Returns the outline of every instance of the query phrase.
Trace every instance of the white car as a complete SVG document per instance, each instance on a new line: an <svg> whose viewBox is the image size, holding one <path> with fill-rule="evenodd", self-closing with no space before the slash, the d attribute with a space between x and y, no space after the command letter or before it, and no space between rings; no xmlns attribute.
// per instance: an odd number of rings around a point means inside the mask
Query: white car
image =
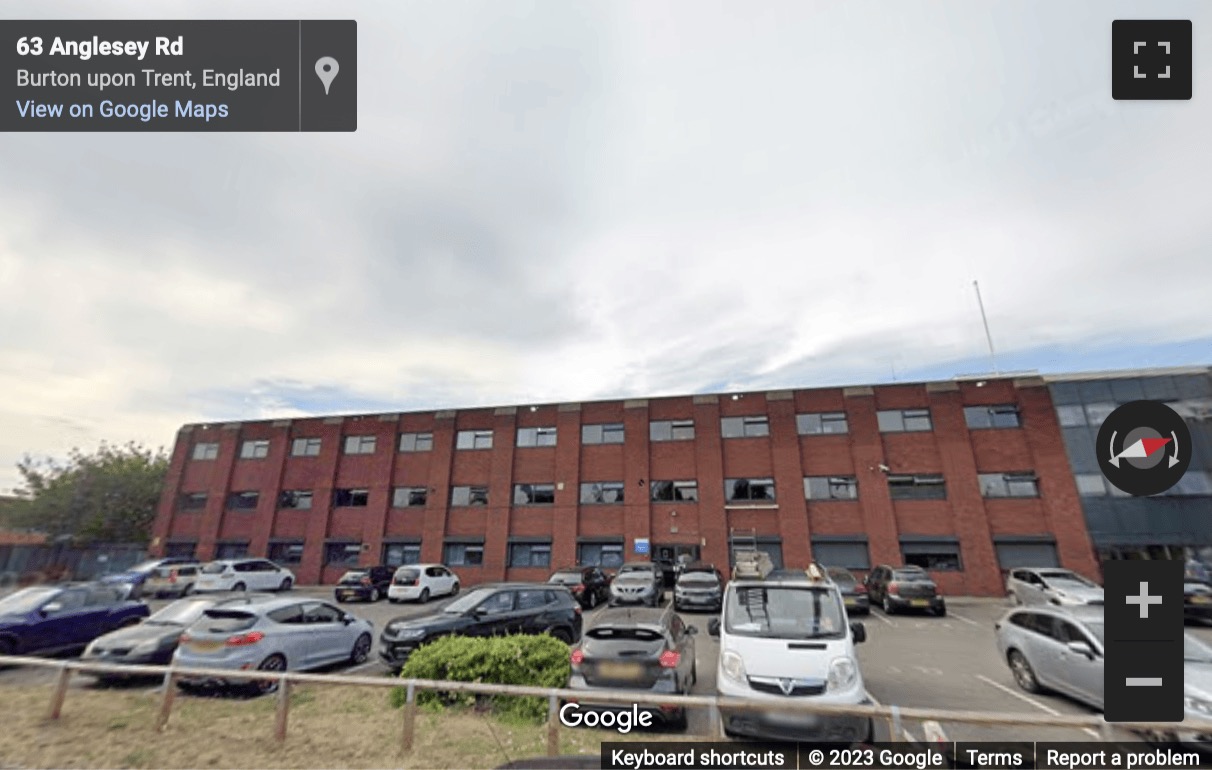
<svg viewBox="0 0 1212 770"><path fill-rule="evenodd" d="M204 566L193 587L195 593L222 591L286 591L291 589L295 581L295 576L290 570L265 559L245 558L212 561Z"/></svg>
<svg viewBox="0 0 1212 770"><path fill-rule="evenodd" d="M388 600L393 603L409 600L413 600L424 603L435 597L456 595L460 589L460 582L457 576L442 564L416 564L402 566L397 569L388 590Z"/></svg>
<svg viewBox="0 0 1212 770"><path fill-rule="evenodd" d="M709 621L708 632L719 638L720 652L715 685L720 696L774 703L805 702L840 705L870 705L855 653L855 644L866 640L866 630L860 622L849 623L841 592L820 566L814 564L799 577L768 576L764 579L735 579L726 586L721 617ZM720 708L722 727L728 737L744 736L763 740L860 743L872 739L872 721L866 716L828 715L776 710L732 710Z"/></svg>
<svg viewBox="0 0 1212 770"><path fill-rule="evenodd" d="M1007 592L1012 603L1018 605L1050 604L1064 606L1102 605L1104 601L1104 592L1103 588L1071 570L1055 568L1020 568L1011 570L1007 579Z"/></svg>

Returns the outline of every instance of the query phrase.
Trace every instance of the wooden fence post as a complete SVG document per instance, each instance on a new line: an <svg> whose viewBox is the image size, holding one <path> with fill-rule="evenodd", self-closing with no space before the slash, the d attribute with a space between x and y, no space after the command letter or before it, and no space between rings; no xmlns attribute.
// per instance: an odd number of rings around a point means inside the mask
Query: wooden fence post
<svg viewBox="0 0 1212 770"><path fill-rule="evenodd" d="M155 728L158 732L163 731L168 722L175 698L177 690L177 672L170 670L165 678L163 686L164 690L161 701Z"/></svg>
<svg viewBox="0 0 1212 770"><path fill-rule="evenodd" d="M284 677L279 681L279 686L275 718L275 739L278 744L284 743L286 738L289 708L292 686L292 682Z"/></svg>
<svg viewBox="0 0 1212 770"><path fill-rule="evenodd" d="M403 707L403 731L401 745L402 752L410 752L413 746L415 730L416 706L416 698L415 685L411 683L407 685L406 701Z"/></svg>
<svg viewBox="0 0 1212 770"><path fill-rule="evenodd" d="M60 718L62 709L73 672L66 662L64 663L60 670L47 714L47 718L51 720L56 720Z"/></svg>
<svg viewBox="0 0 1212 770"><path fill-rule="evenodd" d="M558 712L559 710L559 698L554 694L549 697L549 712L547 742L547 756L558 756L560 753L560 725Z"/></svg>

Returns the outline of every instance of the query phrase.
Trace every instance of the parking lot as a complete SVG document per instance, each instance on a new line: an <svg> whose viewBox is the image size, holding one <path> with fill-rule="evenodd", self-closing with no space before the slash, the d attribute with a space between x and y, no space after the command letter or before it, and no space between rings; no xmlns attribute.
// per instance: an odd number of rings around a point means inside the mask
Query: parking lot
<svg viewBox="0 0 1212 770"><path fill-rule="evenodd" d="M900 614L889 617L879 610L853 618L866 624L868 642L857 646L861 669L870 696L879 704L932 709L1041 715L1090 715L1094 711L1058 695L1029 695L1018 688L995 647L993 623L1009 608L1005 599L950 597L947 617ZM707 634L708 614L682 613L688 625L697 626L696 657L698 680L694 694L714 695L718 642ZM445 603L438 600L425 605L382 602L341 604L349 612L373 622L378 633L391 619L433 612ZM943 724L947 740L1004 740L1028 738L1017 729ZM51 684L55 672L45 669L0 668L0 688L7 684ZM1099 737L1095 731L1066 728L1038 728L1030 738L1043 741L1088 740ZM388 668L377 659L377 638L375 655L363 665L331 668L332 672L387 676ZM710 723L705 709L691 714L689 733L706 734ZM296 593L332 599L332 589L325 587L296 588ZM1212 627L1187 626L1190 633L1212 644ZM96 687L91 677L74 677L72 687ZM911 737L925 738L921 724L905 723ZM876 729L876 740L888 740L887 726L880 722ZM153 680L136 686L152 691L159 688ZM157 599L149 603L153 612L168 603ZM600 609L585 613L588 622Z"/></svg>

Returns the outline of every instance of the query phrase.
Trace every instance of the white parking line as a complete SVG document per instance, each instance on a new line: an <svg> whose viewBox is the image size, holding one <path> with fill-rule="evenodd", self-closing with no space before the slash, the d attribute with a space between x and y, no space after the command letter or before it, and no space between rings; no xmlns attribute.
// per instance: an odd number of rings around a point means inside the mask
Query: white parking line
<svg viewBox="0 0 1212 770"><path fill-rule="evenodd" d="M971 619L953 612L949 612L949 617L957 619L970 625L980 627L981 624Z"/></svg>
<svg viewBox="0 0 1212 770"><path fill-rule="evenodd" d="M991 679L982 675L975 675L976 678L993 687L1022 701L1029 704L1042 711L1054 716L1061 716L1062 712L1058 711L1043 703L1022 693L1016 691ZM1091 728L1079 728L1085 733L1095 738L1100 738L1099 733Z"/></svg>
<svg viewBox="0 0 1212 770"><path fill-rule="evenodd" d="M895 626L894 622L881 613L873 612L871 615L889 625Z"/></svg>

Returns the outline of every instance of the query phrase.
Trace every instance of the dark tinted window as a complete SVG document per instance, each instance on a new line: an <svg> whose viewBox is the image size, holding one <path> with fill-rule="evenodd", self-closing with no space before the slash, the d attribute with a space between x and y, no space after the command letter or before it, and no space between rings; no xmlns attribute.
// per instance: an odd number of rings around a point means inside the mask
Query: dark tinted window
<svg viewBox="0 0 1212 770"><path fill-rule="evenodd" d="M330 605L322 604L314 604L307 606L304 610L305 618L305 622L317 624L334 623L341 621L342 613L338 610Z"/></svg>
<svg viewBox="0 0 1212 770"><path fill-rule="evenodd" d="M585 635L589 638L595 640L632 640L645 642L663 641L662 635L651 629L607 626L591 628Z"/></svg>
<svg viewBox="0 0 1212 770"><path fill-rule="evenodd" d="M245 611L218 609L206 610L201 619L194 626L195 630L212 633L225 633L245 630L252 627L257 621L257 615Z"/></svg>
<svg viewBox="0 0 1212 770"><path fill-rule="evenodd" d="M291 624L295 624L302 623L304 616L302 604L295 604L266 613L268 618L278 623Z"/></svg>
<svg viewBox="0 0 1212 770"><path fill-rule="evenodd" d="M480 604L478 608L491 615L504 613L512 611L514 604L514 592L510 591L502 591L494 594Z"/></svg>

